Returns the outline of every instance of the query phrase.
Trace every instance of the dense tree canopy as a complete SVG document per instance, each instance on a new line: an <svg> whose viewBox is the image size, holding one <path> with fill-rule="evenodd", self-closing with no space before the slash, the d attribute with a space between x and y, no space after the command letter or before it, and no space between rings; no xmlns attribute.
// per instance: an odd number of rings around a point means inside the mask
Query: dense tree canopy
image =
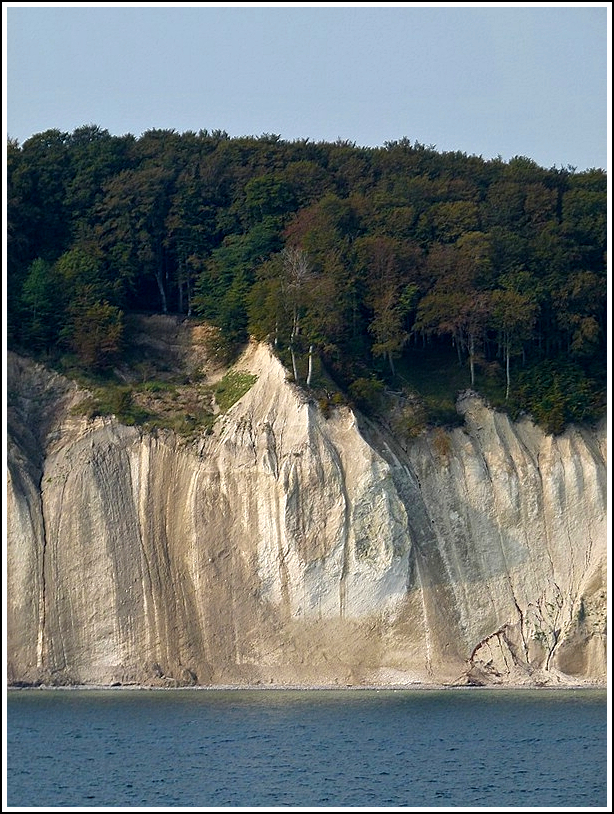
<svg viewBox="0 0 614 814"><path fill-rule="evenodd" d="M593 420L604 406L606 353L606 254L607 176L603 170L543 169L527 158L485 160L462 153L442 153L404 138L379 148L361 148L347 142L284 141L274 134L231 139L225 132L152 130L139 137L115 135L91 124L69 133L50 130L7 146L8 344L36 353L73 353L92 368L110 366L122 350L123 313L132 310L198 315L219 326L229 347L238 347L251 334L270 340L304 385L306 365L317 358L346 393L358 382L380 382L399 390L422 348L454 354L465 371L467 388L486 375L499 381L507 407L528 410L555 432L569 421Z"/></svg>

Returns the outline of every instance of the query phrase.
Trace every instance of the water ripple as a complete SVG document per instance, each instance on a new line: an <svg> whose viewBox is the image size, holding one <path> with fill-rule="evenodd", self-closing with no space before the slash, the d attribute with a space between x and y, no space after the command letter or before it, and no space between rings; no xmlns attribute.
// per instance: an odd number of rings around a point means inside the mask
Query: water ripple
<svg viewBox="0 0 614 814"><path fill-rule="evenodd" d="M155 691L59 692L41 690L9 693L7 704L7 802L14 807L98 806L299 807L515 806L552 807L604 806L606 802L606 693L581 696L566 691L530 693L431 692L301 692Z"/></svg>

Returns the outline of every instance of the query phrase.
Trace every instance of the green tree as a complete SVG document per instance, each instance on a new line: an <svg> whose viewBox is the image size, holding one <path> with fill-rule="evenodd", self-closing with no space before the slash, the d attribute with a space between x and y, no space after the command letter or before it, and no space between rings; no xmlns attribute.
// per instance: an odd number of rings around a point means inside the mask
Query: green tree
<svg viewBox="0 0 614 814"><path fill-rule="evenodd" d="M509 398L511 382L510 373L510 361L512 357L522 353L524 343L530 339L537 316L538 308L536 302L529 297L512 290L505 290L499 289L491 293L492 323L499 333L501 345L504 353L506 376L506 402Z"/></svg>
<svg viewBox="0 0 614 814"><path fill-rule="evenodd" d="M446 201L432 205L422 216L418 225L423 234L430 234L430 239L442 242L454 242L466 232L475 232L479 229L478 206L474 201Z"/></svg>
<svg viewBox="0 0 614 814"><path fill-rule="evenodd" d="M113 299L121 297L121 288L117 288L107 277L103 265L103 259L99 248L94 244L83 244L74 246L59 257L55 264L55 270L58 282L61 288L63 299L67 302L79 298L83 291L88 291L88 299Z"/></svg>
<svg viewBox="0 0 614 814"><path fill-rule="evenodd" d="M194 311L211 321L220 328L231 345L238 345L247 339L248 307L249 292L256 279L256 269L264 263L270 255L280 248L281 238L274 224L265 219L244 234L236 234L225 237L221 245L212 251L210 257L203 263L195 284L193 303Z"/></svg>
<svg viewBox="0 0 614 814"><path fill-rule="evenodd" d="M580 187L570 189L563 195L562 206L562 224L564 232L582 245L593 247L599 258L606 246L607 236L607 190L605 184L601 190L587 189Z"/></svg>
<svg viewBox="0 0 614 814"><path fill-rule="evenodd" d="M90 235L95 224L96 208L102 203L104 186L116 175L123 170L129 168L130 160L130 150L135 142L134 137L129 135L119 137L111 136L108 131L96 125L91 124L75 129L66 140L70 171L65 188L65 207L70 216L72 238L78 240Z"/></svg>
<svg viewBox="0 0 614 814"><path fill-rule="evenodd" d="M245 184L245 204L248 222L252 224L271 216L281 216L294 210L296 206L296 199L291 185L279 174L272 173L253 178Z"/></svg>
<svg viewBox="0 0 614 814"><path fill-rule="evenodd" d="M210 189L210 185L202 176L207 174L206 158L196 155L178 176L176 187L171 199L169 211L165 224L166 233L165 246L174 259L176 265L177 309L180 313L191 313L195 281L204 268L206 261L221 239L217 223L218 203L218 192Z"/></svg>
<svg viewBox="0 0 614 814"><path fill-rule="evenodd" d="M256 272L256 280L249 293L247 301L249 334L262 341L270 341L275 349L278 349L282 337L289 335L289 322L282 294L283 282L283 266L281 254L277 254L257 267Z"/></svg>
<svg viewBox="0 0 614 814"><path fill-rule="evenodd" d="M63 317L63 305L59 280L52 264L38 257L29 267L22 291L21 298L22 311L24 318L21 332L23 345L33 350L49 350L56 342L62 325Z"/></svg>
<svg viewBox="0 0 614 814"><path fill-rule="evenodd" d="M282 277L281 294L287 311L291 314L290 327L289 348L292 360L294 380L298 383L299 379L296 357L297 344L302 328L302 319L305 308L305 302L307 289L313 277L313 268L306 252L299 248L287 246L281 251L283 272Z"/></svg>
<svg viewBox="0 0 614 814"><path fill-rule="evenodd" d="M482 222L487 229L497 226L503 229L514 232L522 231L526 223L525 200L525 192L523 184L517 181L501 180L490 185L486 193L486 198L480 208L480 214Z"/></svg>
<svg viewBox="0 0 614 814"><path fill-rule="evenodd" d="M27 196L27 205L29 218L28 229L36 255L47 260L53 260L62 252L70 238L71 224L66 205L66 189L71 177L70 155L68 147L68 134L54 128L33 136L24 142L22 149L22 158L20 170L20 184L23 195Z"/></svg>
<svg viewBox="0 0 614 814"><path fill-rule="evenodd" d="M331 362L362 352L361 295L359 273L352 258L353 246L361 228L359 215L354 201L344 201L334 195L326 195L316 204L300 210L287 226L283 234L287 246L302 251L307 255L314 276L309 290L314 293L310 303L310 312L314 318L319 312L319 330L326 336L320 344Z"/></svg>
<svg viewBox="0 0 614 814"><path fill-rule="evenodd" d="M583 270L571 275L553 294L553 299L558 327L567 337L567 349L571 356L589 358L598 352L604 339L606 319L606 281L599 275L591 271Z"/></svg>
<svg viewBox="0 0 614 814"><path fill-rule="evenodd" d="M491 292L480 291L433 291L420 300L414 330L427 334L449 335L457 348L460 362L464 351L467 355L469 365L471 386L475 387L475 368L480 346L487 328L491 322L492 304Z"/></svg>
<svg viewBox="0 0 614 814"><path fill-rule="evenodd" d="M399 357L409 337L406 322L407 315L413 305L414 296L417 292L417 286L413 283L415 267L419 261L416 252L412 255L407 245L387 236L370 236L357 239L355 249L359 270L366 281L365 302L371 311L372 317L368 325L368 331L373 337L372 353L376 357L383 357L387 360L391 373L395 374L394 359Z"/></svg>
<svg viewBox="0 0 614 814"><path fill-rule="evenodd" d="M99 220L97 231L100 246L114 275L129 290L140 292L142 301L149 296L149 281L154 279L159 297L159 309L166 314L168 310L168 279L171 271L166 243L166 220L169 208L172 172L162 167L152 167L136 170L124 170L114 177L105 187L105 196L98 212ZM151 303L146 302L145 307L151 308Z"/></svg>
<svg viewBox="0 0 614 814"><path fill-rule="evenodd" d="M116 362L121 355L124 331L123 314L121 310L105 301L91 301L92 292L85 289L71 305L69 322L65 329L65 335L81 363L88 369L99 371L106 370Z"/></svg>

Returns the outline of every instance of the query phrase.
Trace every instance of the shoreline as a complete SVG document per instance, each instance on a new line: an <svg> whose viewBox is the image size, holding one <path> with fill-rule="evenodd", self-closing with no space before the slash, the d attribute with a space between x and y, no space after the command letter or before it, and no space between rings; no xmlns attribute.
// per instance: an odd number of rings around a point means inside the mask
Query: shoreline
<svg viewBox="0 0 614 814"><path fill-rule="evenodd" d="M577 690L598 690L607 691L608 683L532 684L511 684L465 685L412 683L396 685L245 685L228 684L179 686L163 686L128 684L114 685L81 684L77 685L6 685L6 691L34 691L49 690L72 691L87 691L176 692L180 691L199 692L277 692L281 691L304 692L380 692L445 691L504 690L517 691L526 690L548 690L552 691Z"/></svg>

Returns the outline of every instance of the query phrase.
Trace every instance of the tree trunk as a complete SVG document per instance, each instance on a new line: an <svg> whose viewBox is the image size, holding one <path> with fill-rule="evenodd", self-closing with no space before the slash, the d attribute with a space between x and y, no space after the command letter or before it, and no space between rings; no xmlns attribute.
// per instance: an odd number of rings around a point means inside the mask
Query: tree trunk
<svg viewBox="0 0 614 814"><path fill-rule="evenodd" d="M178 312L183 314L183 282L181 279L181 271L179 271L178 278L178 285L177 289L178 293Z"/></svg>
<svg viewBox="0 0 614 814"><path fill-rule="evenodd" d="M311 386L312 375L313 369L313 344L309 345L308 367L308 371L306 383L307 387Z"/></svg>
<svg viewBox="0 0 614 814"><path fill-rule="evenodd" d="M162 310L165 315L167 312L167 303L165 290L164 286L163 275L162 269L156 272L156 281L158 286L161 299Z"/></svg>
<svg viewBox="0 0 614 814"><path fill-rule="evenodd" d="M293 346L290 346L289 350L290 350L292 360L293 370L294 379L297 384L299 383L298 371L297 370L296 358Z"/></svg>
<svg viewBox="0 0 614 814"><path fill-rule="evenodd" d="M394 376L396 375L392 353L389 350L387 354L390 368L392 375Z"/></svg>
<svg viewBox="0 0 614 814"><path fill-rule="evenodd" d="M453 337L453 344L456 346L459 366L462 366L462 361L461 342L459 337L457 336L458 337Z"/></svg>
<svg viewBox="0 0 614 814"><path fill-rule="evenodd" d="M469 340L469 353L470 371L470 375L471 387L474 388L475 377L474 354L474 335L470 333Z"/></svg>
<svg viewBox="0 0 614 814"><path fill-rule="evenodd" d="M293 318L292 339L299 335L299 315L298 308L294 308Z"/></svg>

